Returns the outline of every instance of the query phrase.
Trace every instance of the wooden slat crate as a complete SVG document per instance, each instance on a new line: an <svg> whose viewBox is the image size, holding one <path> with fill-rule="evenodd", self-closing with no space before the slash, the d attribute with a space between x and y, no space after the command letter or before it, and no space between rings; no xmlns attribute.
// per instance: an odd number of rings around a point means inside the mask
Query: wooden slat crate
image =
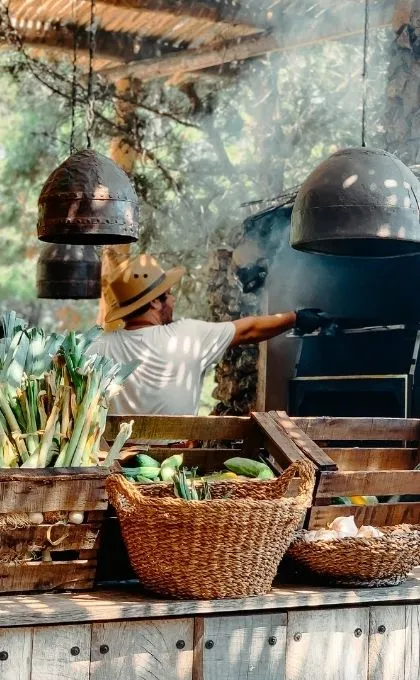
<svg viewBox="0 0 420 680"><path fill-rule="evenodd" d="M380 526L402 523L420 523L420 470L413 469L420 463L420 419L305 417L289 418L285 412L270 412L270 416L298 447L314 462L318 471L313 506L309 512L307 522L308 528L319 528L324 526L338 515L354 515L357 524ZM378 496L382 501L375 505L339 505L331 503L332 498L358 496ZM396 501L395 496L403 498Z"/></svg>
<svg viewBox="0 0 420 680"><path fill-rule="evenodd" d="M294 461L305 459L304 455L296 444L264 413L254 413L252 417L212 416L199 417L189 416L145 416L129 417L134 420L132 439L152 441L163 440L183 441L191 440L200 442L202 448L187 448L183 449L157 446L151 449L150 455L161 461L175 453L184 453L184 464L188 467L197 466L202 474L220 470L227 459L236 455L257 459L262 453L273 470L280 472ZM118 523L114 512L110 512L105 521L101 551L98 567L98 581L118 581L134 578L120 534ZM105 434L106 441L111 442L118 432L121 421L127 420L128 417L109 417ZM300 480L295 479L290 488L290 494L296 493ZM108 556L113 555L112 562Z"/></svg>
<svg viewBox="0 0 420 680"><path fill-rule="evenodd" d="M106 476L110 473L107 469L96 468L72 469L20 470L3 468L0 472L0 592L25 592L40 591L85 590L92 588L95 580L101 526L108 504L105 487ZM5 527L5 520L12 521L14 514L37 512L44 514L44 522L40 525L31 525L20 528ZM57 517L45 517L46 513L68 513L72 511L84 512L83 524L57 523ZM25 553L30 554L32 559L25 559ZM51 561L42 560L49 555Z"/></svg>

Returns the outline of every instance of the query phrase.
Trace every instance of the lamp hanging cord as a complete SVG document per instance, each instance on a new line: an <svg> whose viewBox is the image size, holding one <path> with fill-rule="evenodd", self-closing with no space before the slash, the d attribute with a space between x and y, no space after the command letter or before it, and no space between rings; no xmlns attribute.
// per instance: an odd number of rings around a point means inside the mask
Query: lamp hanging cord
<svg viewBox="0 0 420 680"><path fill-rule="evenodd" d="M75 135L75 120L77 100L77 47L78 37L77 28L74 24L73 45L73 59L71 97L71 116L70 147L70 154L73 154L75 151L74 139Z"/></svg>
<svg viewBox="0 0 420 680"><path fill-rule="evenodd" d="M364 25L363 61L362 80L362 112L361 135L362 148L366 146L366 124L367 102L367 65L369 42L369 0L365 0Z"/></svg>
<svg viewBox="0 0 420 680"><path fill-rule="evenodd" d="M87 148L91 149L91 138L94 120L94 107L93 84L93 61L95 50L96 33L95 16L95 8L96 4L95 0L91 0L90 26L89 33L89 66L87 90L86 130Z"/></svg>

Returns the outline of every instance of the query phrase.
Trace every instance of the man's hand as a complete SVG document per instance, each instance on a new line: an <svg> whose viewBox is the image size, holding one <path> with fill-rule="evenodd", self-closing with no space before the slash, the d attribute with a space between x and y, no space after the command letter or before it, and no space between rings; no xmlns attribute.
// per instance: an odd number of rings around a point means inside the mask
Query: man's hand
<svg viewBox="0 0 420 680"><path fill-rule="evenodd" d="M311 308L307 309L296 310L296 321L295 328L298 333L303 334L311 333L318 329L323 328L332 322L332 318L328 315L321 311L323 310Z"/></svg>

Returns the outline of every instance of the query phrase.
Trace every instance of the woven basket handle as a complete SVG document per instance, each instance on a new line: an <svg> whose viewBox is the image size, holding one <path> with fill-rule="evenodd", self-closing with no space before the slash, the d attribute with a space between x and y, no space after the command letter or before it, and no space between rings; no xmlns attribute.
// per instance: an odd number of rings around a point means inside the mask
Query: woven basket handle
<svg viewBox="0 0 420 680"><path fill-rule="evenodd" d="M135 508L140 499L140 494L136 486L125 478L120 474L115 474L108 477L106 481L106 488L111 505L116 509L118 513L122 513L129 514L131 509Z"/></svg>
<svg viewBox="0 0 420 680"><path fill-rule="evenodd" d="M306 460L298 460L291 464L282 474L278 479L277 482L280 493L285 494L296 474L300 477L300 481L298 494L301 498L307 508L312 504L312 497L315 481L315 469L312 463Z"/></svg>

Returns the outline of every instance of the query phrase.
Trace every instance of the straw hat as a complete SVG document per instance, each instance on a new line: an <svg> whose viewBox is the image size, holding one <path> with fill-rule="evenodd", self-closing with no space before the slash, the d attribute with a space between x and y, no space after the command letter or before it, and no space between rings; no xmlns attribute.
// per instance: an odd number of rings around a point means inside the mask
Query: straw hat
<svg viewBox="0 0 420 680"><path fill-rule="evenodd" d="M110 322L121 319L144 306L167 291L179 281L185 273L185 269L181 267L174 268L166 272L162 269L154 258L146 254L142 254L132 259L124 261L118 264L111 277L107 277L110 291L114 299L111 307L106 315L105 321Z"/></svg>

